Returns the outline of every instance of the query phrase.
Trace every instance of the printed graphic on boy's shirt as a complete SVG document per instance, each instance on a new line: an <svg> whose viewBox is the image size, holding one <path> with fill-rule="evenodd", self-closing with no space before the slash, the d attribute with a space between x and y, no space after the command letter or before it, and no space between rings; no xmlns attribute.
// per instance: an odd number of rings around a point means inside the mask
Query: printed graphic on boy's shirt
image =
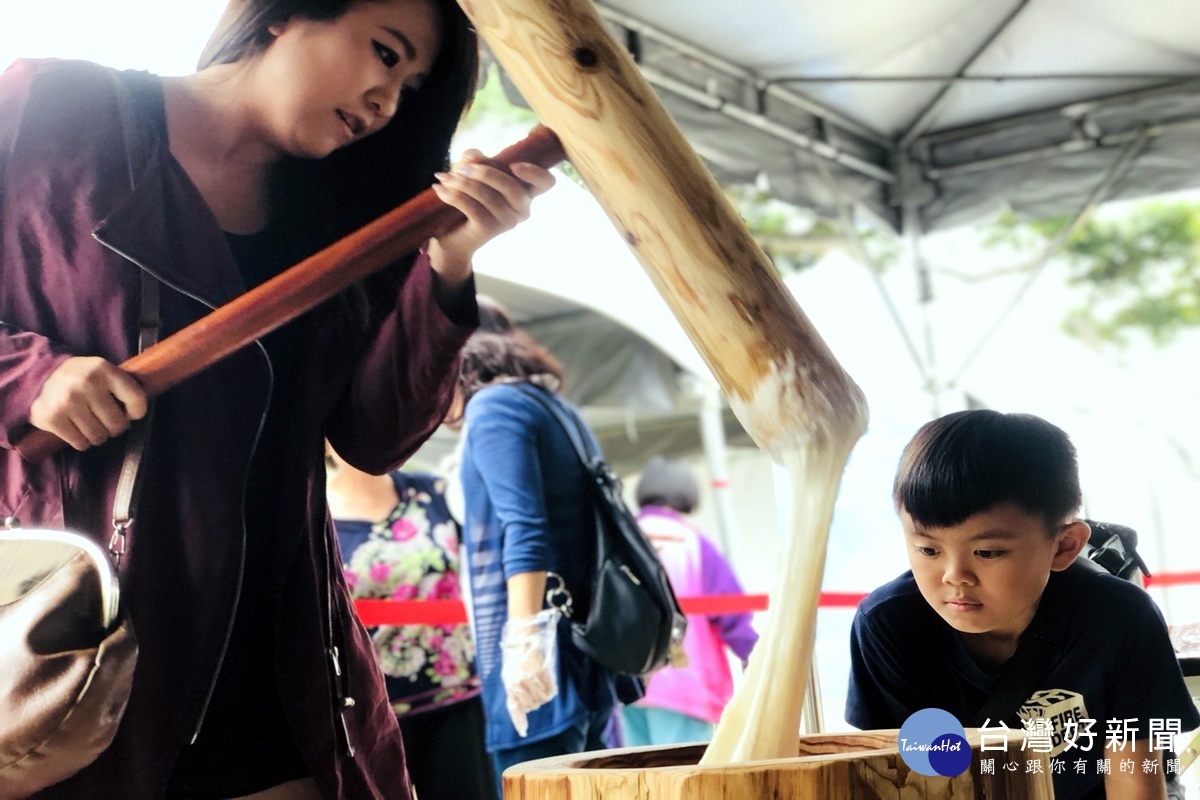
<svg viewBox="0 0 1200 800"><path fill-rule="evenodd" d="M1074 747L1088 750L1096 735L1084 721L1091 722L1082 695L1065 689L1049 689L1035 692L1018 710L1018 715L1026 731L1036 731L1039 738L1049 743L1049 753L1053 758Z"/></svg>

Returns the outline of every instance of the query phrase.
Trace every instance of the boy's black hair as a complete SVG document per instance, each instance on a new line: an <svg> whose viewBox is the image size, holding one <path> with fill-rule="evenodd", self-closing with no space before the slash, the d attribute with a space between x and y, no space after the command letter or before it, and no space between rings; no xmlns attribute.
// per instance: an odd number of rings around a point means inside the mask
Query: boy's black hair
<svg viewBox="0 0 1200 800"><path fill-rule="evenodd" d="M1004 502L1013 503L1027 513L1043 518L1050 534L1079 509L1082 500L1079 482L1076 450L1065 432L1039 417L1027 414L1006 414L990 410L970 410L950 414L923 425L903 451L893 488L893 498L897 509L906 511L919 525L936 528L958 525L974 514L985 512Z"/></svg>
<svg viewBox="0 0 1200 800"><path fill-rule="evenodd" d="M691 469L683 462L658 456L654 456L646 463L636 489L636 499L639 507L654 506L665 506L685 514L690 513L698 506L699 490L697 479Z"/></svg>

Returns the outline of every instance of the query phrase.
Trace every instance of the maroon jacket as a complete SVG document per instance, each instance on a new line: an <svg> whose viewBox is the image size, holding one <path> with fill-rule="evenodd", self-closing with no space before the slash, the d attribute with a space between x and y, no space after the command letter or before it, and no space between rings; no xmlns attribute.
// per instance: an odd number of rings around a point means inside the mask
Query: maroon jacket
<svg viewBox="0 0 1200 800"><path fill-rule="evenodd" d="M269 396L270 368L261 347L246 348L158 398L137 514L122 571L122 593L139 639L140 653L131 700L113 746L81 774L45 792L46 797L158 798L180 750L194 736L215 677L243 581L267 581L276 611L275 662L286 715L312 774L326 798L402 798L410 796L399 734L369 644L349 601L325 504L322 437L327 436L349 463L377 474L399 465L440 424L457 372L457 354L475 322L473 303L456 323L436 304L429 265L419 258L386 318L358 344L336 325L313 325L306 345L299 417L280 476L293 503L278 510L281 536L271 543L271 574L243 576L245 478ZM134 353L141 269L162 280L163 319L193 320L244 291L243 281L216 220L166 146L164 119L138 115L130 137L123 136L112 73L91 64L65 62L19 62L0 77L0 456L0 515L84 531L106 546L118 470L124 453L121 438L79 454L69 449L38 465L26 463L11 449L46 378L67 356L96 354L118 364ZM357 755L349 757L340 732L338 689L328 653L332 645L340 652L343 687L357 702L345 715Z"/></svg>

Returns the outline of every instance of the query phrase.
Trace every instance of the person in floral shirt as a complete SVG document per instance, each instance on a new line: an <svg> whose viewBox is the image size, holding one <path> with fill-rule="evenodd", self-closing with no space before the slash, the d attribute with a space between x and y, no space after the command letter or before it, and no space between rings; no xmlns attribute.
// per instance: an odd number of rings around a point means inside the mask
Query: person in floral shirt
<svg viewBox="0 0 1200 800"><path fill-rule="evenodd" d="M370 630L377 659L402 730L411 779L421 800L496 798L495 782L483 741L484 723L480 697L480 682L474 668L474 647L468 624L379 626ZM403 470L376 477L352 468L329 450L327 494L338 537L347 584L354 599L459 599L459 526L450 513L444 497L445 480L430 473Z"/></svg>

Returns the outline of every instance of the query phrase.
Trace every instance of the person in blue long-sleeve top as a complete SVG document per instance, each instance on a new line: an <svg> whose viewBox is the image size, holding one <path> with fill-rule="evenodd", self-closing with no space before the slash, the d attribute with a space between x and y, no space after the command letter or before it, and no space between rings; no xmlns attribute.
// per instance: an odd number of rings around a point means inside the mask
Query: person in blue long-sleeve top
<svg viewBox="0 0 1200 800"><path fill-rule="evenodd" d="M544 609L548 577L553 587L559 581L574 595L577 611L593 570L595 533L585 492L587 477L569 439L558 423L522 383L575 413L556 393L562 378L561 364L520 330L506 334L475 333L464 348L460 388L465 407L465 439L460 470L466 510L463 537L467 558L478 671L482 679L487 747L494 757L498 777L507 767L532 759L604 748L603 733L617 702L617 677L572 647L566 617L557 621L558 663L512 679L503 681L502 629L506 622L523 625ZM530 691L537 695L548 677L556 678L558 694L526 714L529 729L522 735L510 707Z"/></svg>

